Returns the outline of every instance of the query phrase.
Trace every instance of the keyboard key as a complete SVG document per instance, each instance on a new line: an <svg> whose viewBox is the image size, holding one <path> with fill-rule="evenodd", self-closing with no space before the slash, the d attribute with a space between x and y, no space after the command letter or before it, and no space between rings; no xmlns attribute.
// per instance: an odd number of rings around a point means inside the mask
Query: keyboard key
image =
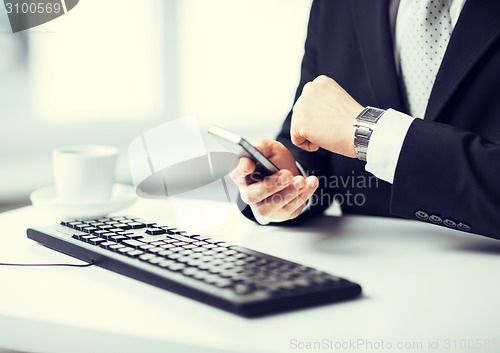
<svg viewBox="0 0 500 353"><path fill-rule="evenodd" d="M193 245L200 246L206 245L209 244L203 241L198 241L191 244Z"/></svg>
<svg viewBox="0 0 500 353"><path fill-rule="evenodd" d="M117 249L117 251L121 253L125 253L130 252L134 250L134 248L124 246L121 248Z"/></svg>
<svg viewBox="0 0 500 353"><path fill-rule="evenodd" d="M175 253L169 250L165 250L163 251L162 251L156 254L163 256L163 257L167 257Z"/></svg>
<svg viewBox="0 0 500 353"><path fill-rule="evenodd" d="M115 252L122 248L125 248L125 246L120 244L116 244L114 245L108 246L108 249L112 251L116 251Z"/></svg>
<svg viewBox="0 0 500 353"><path fill-rule="evenodd" d="M88 225L83 223L78 223L80 224L76 224L71 227L75 229L77 230L82 231L83 231L84 228L88 227Z"/></svg>
<svg viewBox="0 0 500 353"><path fill-rule="evenodd" d="M115 242L105 241L106 242L102 242L99 246L103 248L109 248L109 246L116 245L116 243Z"/></svg>
<svg viewBox="0 0 500 353"><path fill-rule="evenodd" d="M174 239L188 243L192 243L196 241L190 238L180 235L169 235L168 238Z"/></svg>
<svg viewBox="0 0 500 353"><path fill-rule="evenodd" d="M181 263L173 263L172 265L168 266L168 269L172 271L181 271L185 269L186 267L187 266Z"/></svg>
<svg viewBox="0 0 500 353"><path fill-rule="evenodd" d="M192 260L188 257L190 256L182 256L184 255L178 254L181 255L181 256L176 259L177 262L178 260L178 262L186 264L187 263Z"/></svg>
<svg viewBox="0 0 500 353"><path fill-rule="evenodd" d="M94 227L97 227L105 225L105 223L97 222L90 222L89 224Z"/></svg>
<svg viewBox="0 0 500 353"><path fill-rule="evenodd" d="M118 234L106 231L103 231L106 233L100 233L99 237L100 236L102 238L109 240L112 238L110 237L118 236Z"/></svg>
<svg viewBox="0 0 500 353"><path fill-rule="evenodd" d="M85 236L81 236L80 239L81 240L87 242L92 239L98 239L98 237L96 237L93 235L83 235Z"/></svg>
<svg viewBox="0 0 500 353"><path fill-rule="evenodd" d="M128 222L130 223L125 223L128 224L131 228L132 229L141 229L146 227L146 224L138 222Z"/></svg>
<svg viewBox="0 0 500 353"><path fill-rule="evenodd" d="M196 273L199 272L194 268L190 267L186 267L182 272L184 275L188 276L192 276Z"/></svg>
<svg viewBox="0 0 500 353"><path fill-rule="evenodd" d="M195 236L191 236L191 238L199 241L205 241L213 239L205 236L199 235L193 235Z"/></svg>
<svg viewBox="0 0 500 353"><path fill-rule="evenodd" d="M124 240L123 239L122 244L135 248L138 248L143 245L144 245L144 243L136 240L130 239L132 240Z"/></svg>
<svg viewBox="0 0 500 353"><path fill-rule="evenodd" d="M123 223L118 225L117 224L117 228L119 228L123 230L128 230L133 228L128 224L125 223L124 225Z"/></svg>
<svg viewBox="0 0 500 353"><path fill-rule="evenodd" d="M141 249L144 250L150 249L155 247L154 245L148 244L144 244L138 247Z"/></svg>
<svg viewBox="0 0 500 353"><path fill-rule="evenodd" d="M177 230L177 228L169 226L159 226L159 228L165 229L169 234L174 234L169 232L172 232Z"/></svg>
<svg viewBox="0 0 500 353"><path fill-rule="evenodd" d="M156 247L148 249L147 250L148 252L156 254L161 252L165 250L164 249L160 247Z"/></svg>
<svg viewBox="0 0 500 353"><path fill-rule="evenodd" d="M204 270L209 270L207 269L211 268L210 264L209 264L205 262L199 261L199 264L197 266L199 269Z"/></svg>
<svg viewBox="0 0 500 353"><path fill-rule="evenodd" d="M165 238L163 241L163 243L172 244L178 242L178 240L177 239L173 239Z"/></svg>
<svg viewBox="0 0 500 353"><path fill-rule="evenodd" d="M199 246L198 247L194 247L190 249L194 252L201 253L207 252L207 249L203 247Z"/></svg>
<svg viewBox="0 0 500 353"><path fill-rule="evenodd" d="M89 239L88 242L89 243L93 245L100 245L102 243L106 242L106 240L101 238L92 238L94 239Z"/></svg>
<svg viewBox="0 0 500 353"><path fill-rule="evenodd" d="M226 247L217 247L210 249L216 252L224 252L229 249Z"/></svg>
<svg viewBox="0 0 500 353"><path fill-rule="evenodd" d="M159 263L164 260L164 258L156 256L148 260L148 262L155 265Z"/></svg>
<svg viewBox="0 0 500 353"><path fill-rule="evenodd" d="M159 235L164 234L167 232L163 229L159 228L149 228L147 229L146 229L145 233L151 235Z"/></svg>
<svg viewBox="0 0 500 353"><path fill-rule="evenodd" d="M143 261L147 261L151 259L157 257L153 254L144 254L139 256L139 259Z"/></svg>
<svg viewBox="0 0 500 353"><path fill-rule="evenodd" d="M149 242L149 244L156 246L160 246L165 244L166 243L162 240L155 240L157 241Z"/></svg>
<svg viewBox="0 0 500 353"><path fill-rule="evenodd" d="M248 294L252 292L253 292L253 290L251 286L244 284L236 284L234 288L234 292L237 294Z"/></svg>
<svg viewBox="0 0 500 353"><path fill-rule="evenodd" d="M172 243L172 245L177 246L183 246L188 244L188 243L181 241L177 241L179 242Z"/></svg>
<svg viewBox="0 0 500 353"><path fill-rule="evenodd" d="M212 283L216 280L213 276L206 272L202 271L198 271L193 274L193 278L197 279L198 280L205 280L207 283L210 279L212 282Z"/></svg>
<svg viewBox="0 0 500 353"><path fill-rule="evenodd" d="M190 259L187 263L187 265L192 267L196 267L200 268L198 266L204 262L201 262L201 261L194 259Z"/></svg>
<svg viewBox="0 0 500 353"><path fill-rule="evenodd" d="M169 260L163 260L158 263L158 265L161 267L166 268L173 265L174 263L175 265L175 261Z"/></svg>
<svg viewBox="0 0 500 353"><path fill-rule="evenodd" d="M111 236L107 239L112 240L116 242L120 242L124 240L125 240L129 239L125 236L119 235L113 235L115 236Z"/></svg>
<svg viewBox="0 0 500 353"><path fill-rule="evenodd" d="M207 243L204 245L202 245L204 248L209 249L217 248L217 246L213 244L209 244Z"/></svg>
<svg viewBox="0 0 500 353"><path fill-rule="evenodd" d="M180 252L186 250L182 247L175 247L168 249L172 251L175 252Z"/></svg>
<svg viewBox="0 0 500 353"><path fill-rule="evenodd" d="M233 282L229 279L219 278L215 280L213 284L218 287L221 288L228 288L232 286L233 284Z"/></svg>
<svg viewBox="0 0 500 353"><path fill-rule="evenodd" d="M127 252L127 256L133 257L137 257L143 254L144 254L144 252L140 250L132 250L134 251Z"/></svg>
<svg viewBox="0 0 500 353"><path fill-rule="evenodd" d="M141 241L155 245L160 245L165 244L164 239L165 241L165 235L154 235L142 234L142 238L140 238L140 242Z"/></svg>

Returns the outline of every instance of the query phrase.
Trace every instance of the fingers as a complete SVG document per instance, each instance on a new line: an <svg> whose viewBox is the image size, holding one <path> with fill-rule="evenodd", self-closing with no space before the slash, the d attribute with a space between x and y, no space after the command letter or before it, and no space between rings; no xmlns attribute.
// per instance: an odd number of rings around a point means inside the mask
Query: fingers
<svg viewBox="0 0 500 353"><path fill-rule="evenodd" d="M294 178L291 172L287 170L280 170L280 171L262 181L251 184L246 187L247 201L251 204L256 204L273 195L283 190L292 184Z"/></svg>
<svg viewBox="0 0 500 353"><path fill-rule="evenodd" d="M234 170L229 173L230 178L233 180L238 187L247 185L247 176L248 176L255 171L255 163L247 157L240 158L238 166Z"/></svg>
<svg viewBox="0 0 500 353"><path fill-rule="evenodd" d="M310 152L314 152L318 150L319 146L309 141L298 133L292 130L291 133L291 139L293 144L298 147L306 151Z"/></svg>
<svg viewBox="0 0 500 353"><path fill-rule="evenodd" d="M240 158L239 164L229 175L238 187L241 198L244 202L252 206L253 211L265 216L272 216L273 219L285 220L296 217L301 211L307 201L317 188L318 182L317 178L313 176L306 179L301 175L296 165L295 160L289 150L279 142L267 140L263 140L254 146L262 153L282 169L273 175L261 181L252 180L251 174L255 172L255 163L249 159L244 157ZM317 146L309 143L310 150L318 150Z"/></svg>
<svg viewBox="0 0 500 353"><path fill-rule="evenodd" d="M263 216L272 219L285 220L297 217L301 212L307 201L313 194L316 190L318 186L318 180L316 176L311 176L305 179L301 176L295 176L293 183L281 191L272 195L269 197L258 203L253 205L253 209Z"/></svg>
<svg viewBox="0 0 500 353"><path fill-rule="evenodd" d="M311 86L313 82L308 82L303 89L303 94L297 101L293 108L291 127L290 131L291 139L292 143L296 146L302 149L310 152L314 152L318 150L319 146L309 141L308 137L306 133L308 125L312 122L304 115L303 110L304 112L303 106L308 106L311 104L303 101L307 100L304 95L304 92L312 90Z"/></svg>

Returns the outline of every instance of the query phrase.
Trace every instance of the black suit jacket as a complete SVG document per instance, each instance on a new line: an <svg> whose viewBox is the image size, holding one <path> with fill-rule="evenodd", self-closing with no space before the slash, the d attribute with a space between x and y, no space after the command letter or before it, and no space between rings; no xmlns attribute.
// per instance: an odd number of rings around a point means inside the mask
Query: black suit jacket
<svg viewBox="0 0 500 353"><path fill-rule="evenodd" d="M424 120L416 119L412 124L405 139L398 162L393 185L376 179L364 170L365 163L321 150L312 154L297 148L290 141L290 112L277 139L288 147L307 171L320 177L320 187L315 196L313 209L298 218L305 218L323 211L335 195L342 204L343 213L385 216L401 216L500 239L500 0L467 0L454 30L433 88ZM407 112L394 60L394 52L390 29L388 0L315 0L311 10L300 81L296 96L300 96L304 84L323 74L333 78L361 104Z"/></svg>

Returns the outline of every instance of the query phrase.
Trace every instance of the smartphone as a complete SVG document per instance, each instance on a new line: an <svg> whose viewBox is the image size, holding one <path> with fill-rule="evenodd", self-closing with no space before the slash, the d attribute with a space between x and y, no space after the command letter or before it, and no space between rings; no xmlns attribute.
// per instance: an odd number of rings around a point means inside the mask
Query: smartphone
<svg viewBox="0 0 500 353"><path fill-rule="evenodd" d="M246 157L251 159L255 164L256 168L250 177L255 181L260 181L269 176L278 172L279 168L246 140L240 136L216 126L212 125L207 131L218 140L227 150L236 154L241 157Z"/></svg>

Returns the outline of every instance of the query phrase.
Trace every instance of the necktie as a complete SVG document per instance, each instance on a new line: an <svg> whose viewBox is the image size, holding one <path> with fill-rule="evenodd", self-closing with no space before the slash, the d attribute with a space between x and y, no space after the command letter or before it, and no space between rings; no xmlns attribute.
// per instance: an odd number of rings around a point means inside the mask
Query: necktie
<svg viewBox="0 0 500 353"><path fill-rule="evenodd" d="M426 110L430 94L452 32L452 26L449 12L450 0L410 0L414 9L411 21L406 21L404 29L399 22L396 29L403 31L399 43L400 66L403 83L411 115L423 118Z"/></svg>

